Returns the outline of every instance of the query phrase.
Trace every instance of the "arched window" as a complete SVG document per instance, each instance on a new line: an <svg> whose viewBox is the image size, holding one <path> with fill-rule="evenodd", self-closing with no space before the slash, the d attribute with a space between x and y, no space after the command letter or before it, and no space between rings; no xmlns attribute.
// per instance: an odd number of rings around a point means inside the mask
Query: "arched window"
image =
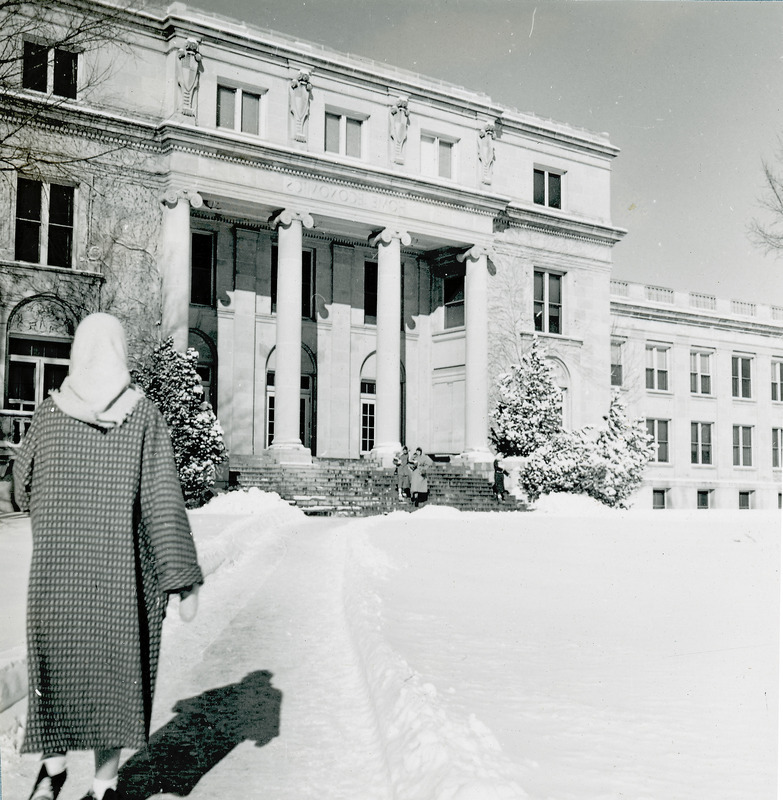
<svg viewBox="0 0 783 800"><path fill-rule="evenodd" d="M51 391L58 388L68 373L71 343L76 321L70 310L57 300L48 298L33 298L16 307L9 317L6 347L6 376L4 396L3 433L4 437L18 442L28 427L32 413Z"/></svg>
<svg viewBox="0 0 783 800"><path fill-rule="evenodd" d="M198 352L198 360L196 368L204 391L204 398L216 411L217 403L217 368L216 349L211 339L200 330L190 329L188 345Z"/></svg>
<svg viewBox="0 0 783 800"><path fill-rule="evenodd" d="M302 347L300 383L300 422L299 429L300 441L304 447L314 452L316 446L315 437L315 391L316 373L315 360L308 348ZM265 448L270 447L274 443L275 427L275 371L276 357L274 349L267 360L266 374L265 431Z"/></svg>

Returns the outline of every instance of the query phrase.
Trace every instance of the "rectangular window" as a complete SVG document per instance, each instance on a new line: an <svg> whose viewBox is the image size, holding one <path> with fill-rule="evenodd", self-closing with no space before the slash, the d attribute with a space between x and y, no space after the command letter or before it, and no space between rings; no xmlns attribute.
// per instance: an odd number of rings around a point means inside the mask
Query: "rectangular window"
<svg viewBox="0 0 783 800"><path fill-rule="evenodd" d="M741 398L746 399L751 398L751 358L743 356L732 356L732 396L736 398Z"/></svg>
<svg viewBox="0 0 783 800"><path fill-rule="evenodd" d="M652 489L652 506L654 510L663 510L667 508L666 501L667 489Z"/></svg>
<svg viewBox="0 0 783 800"><path fill-rule="evenodd" d="M69 99L75 99L77 94L78 54L64 48L52 48L25 40L23 48L22 62L22 82L23 88L41 92L51 91L52 94Z"/></svg>
<svg viewBox="0 0 783 800"><path fill-rule="evenodd" d="M313 319L315 306L314 299L315 292L314 269L315 259L313 250L303 250L301 267L302 273L302 282L301 305L303 318ZM277 310L278 276L278 246L273 244L271 250L271 281L271 309L274 314Z"/></svg>
<svg viewBox="0 0 783 800"><path fill-rule="evenodd" d="M771 365L772 369L771 384L771 399L774 401L779 402L783 401L783 360L773 360Z"/></svg>
<svg viewBox="0 0 783 800"><path fill-rule="evenodd" d="M443 278L444 304L444 328L450 328L463 327L465 323L465 309L464 276L456 275Z"/></svg>
<svg viewBox="0 0 783 800"><path fill-rule="evenodd" d="M622 342L612 342L610 346L611 385L619 387L623 386Z"/></svg>
<svg viewBox="0 0 783 800"><path fill-rule="evenodd" d="M454 142L434 135L421 134L421 169L423 174L429 176L435 176L449 179L453 178L453 160Z"/></svg>
<svg viewBox="0 0 783 800"><path fill-rule="evenodd" d="M712 449L712 423L691 422L691 463L696 464L711 465L713 462Z"/></svg>
<svg viewBox="0 0 783 800"><path fill-rule="evenodd" d="M752 427L735 425L733 428L733 466L752 466Z"/></svg>
<svg viewBox="0 0 783 800"><path fill-rule="evenodd" d="M653 438L655 449L653 460L663 464L669 462L669 421L661 419L652 419L648 418L646 421L647 432Z"/></svg>
<svg viewBox="0 0 783 800"><path fill-rule="evenodd" d="M217 127L240 131L258 136L260 129L261 95L238 88L223 86L218 86L217 93L217 106L216 123Z"/></svg>
<svg viewBox="0 0 783 800"><path fill-rule="evenodd" d="M324 147L325 151L361 159L362 151L362 120L338 113L326 112L325 119L325 136Z"/></svg>
<svg viewBox="0 0 783 800"><path fill-rule="evenodd" d="M534 327L536 331L558 334L562 334L562 275L543 271L534 270Z"/></svg>
<svg viewBox="0 0 783 800"><path fill-rule="evenodd" d="M74 215L74 187L55 184L48 184L20 177L17 181L15 251L16 260L61 267L72 267Z"/></svg>
<svg viewBox="0 0 783 800"><path fill-rule="evenodd" d="M47 92L48 52L48 47L25 40L23 47L23 57L22 82L23 88L41 92Z"/></svg>
<svg viewBox="0 0 783 800"><path fill-rule="evenodd" d="M561 209L562 205L562 174L541 169L536 168L534 171L534 203L557 209Z"/></svg>
<svg viewBox="0 0 783 800"><path fill-rule="evenodd" d="M5 407L10 410L21 411L32 411L48 396L49 392L59 387L68 372L68 360L70 356L70 342L59 340L29 339L10 337L8 347L8 374Z"/></svg>
<svg viewBox="0 0 783 800"><path fill-rule="evenodd" d="M783 429L779 428L772 428L772 467L778 469L783 466Z"/></svg>
<svg viewBox="0 0 783 800"><path fill-rule="evenodd" d="M377 320L378 278L378 266L376 262L366 261L364 267L364 320L365 324L376 324Z"/></svg>
<svg viewBox="0 0 783 800"><path fill-rule="evenodd" d="M215 234L210 232L192 231L191 236L191 297L190 302L196 305L215 306Z"/></svg>
<svg viewBox="0 0 783 800"><path fill-rule="evenodd" d="M738 506L740 510L748 510L752 509L753 495L753 491L740 491L738 497Z"/></svg>
<svg viewBox="0 0 783 800"><path fill-rule="evenodd" d="M668 391L668 357L669 347L654 345L646 345L646 387L648 390L661 391Z"/></svg>
<svg viewBox="0 0 783 800"><path fill-rule="evenodd" d="M54 48L53 53L53 80L52 93L56 95L71 99L76 99L77 79L77 69L78 57L76 53L62 49Z"/></svg>
<svg viewBox="0 0 783 800"><path fill-rule="evenodd" d="M709 509L711 506L711 490L697 490L697 509Z"/></svg>
<svg viewBox="0 0 783 800"><path fill-rule="evenodd" d="M694 394L703 394L708 395L712 394L711 371L712 373L712 352L691 351L690 356L690 391Z"/></svg>

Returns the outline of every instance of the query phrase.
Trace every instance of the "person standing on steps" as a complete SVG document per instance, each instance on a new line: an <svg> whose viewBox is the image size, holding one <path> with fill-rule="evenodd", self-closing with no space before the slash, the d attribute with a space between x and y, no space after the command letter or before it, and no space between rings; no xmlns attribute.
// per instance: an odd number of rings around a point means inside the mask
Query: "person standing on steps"
<svg viewBox="0 0 783 800"><path fill-rule="evenodd" d="M396 478L397 478L398 499L401 500L405 497L410 495L410 479L409 452L407 446L403 446L401 452L395 456L394 461Z"/></svg>
<svg viewBox="0 0 783 800"><path fill-rule="evenodd" d="M75 330L68 377L37 409L15 460L14 477L18 506L30 511L33 543L27 610L29 703L22 753L42 753L43 762L29 800L55 800L66 780L66 753L70 750L94 750L96 779L83 800L117 800L120 749L144 747L148 739L162 625L169 596L178 593L180 615L187 621L195 617L199 585L204 582L191 533L166 423L155 405L129 379L126 338L120 321L106 313L87 316Z"/></svg>
<svg viewBox="0 0 783 800"><path fill-rule="evenodd" d="M494 480L493 491L497 500L502 502L505 498L506 493L505 484L505 477L509 474L502 464L502 456L497 456L494 460L493 464L494 474Z"/></svg>
<svg viewBox="0 0 783 800"><path fill-rule="evenodd" d="M409 463L411 476L410 481L410 488L413 504L417 507L428 499L429 488L428 485L428 472L432 462L430 458L422 452L422 448L418 447L415 451Z"/></svg>

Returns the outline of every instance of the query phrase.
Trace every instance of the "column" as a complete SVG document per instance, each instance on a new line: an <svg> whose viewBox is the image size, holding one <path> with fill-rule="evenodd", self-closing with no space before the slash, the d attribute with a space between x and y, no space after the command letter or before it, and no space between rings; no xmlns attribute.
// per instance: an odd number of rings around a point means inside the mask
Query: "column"
<svg viewBox="0 0 783 800"><path fill-rule="evenodd" d="M300 407L302 305L302 227L313 228L313 218L305 212L287 209L278 212L269 219L278 232L277 303L275 364L275 405L274 438L270 450L278 460L288 462L307 462L311 460L310 453L303 446L299 435Z"/></svg>
<svg viewBox="0 0 783 800"><path fill-rule="evenodd" d="M401 243L407 246L412 242L408 232L387 228L370 236L370 243L378 248L378 302L376 328L376 415L374 457L384 463L389 463L401 447L400 438L400 370L401 268L400 253Z"/></svg>
<svg viewBox="0 0 783 800"><path fill-rule="evenodd" d="M466 272L465 279L465 445L462 457L471 462L482 462L491 461L493 457L488 446L488 289L487 248L477 245L457 256L458 261L465 263Z"/></svg>
<svg viewBox="0 0 783 800"><path fill-rule="evenodd" d="M172 336L176 350L184 352L188 345L191 268L190 259L191 244L190 229L190 208L200 208L204 202L198 193L181 190L169 190L161 199L163 206L162 248L159 266L162 279L162 306L161 329L164 338Z"/></svg>

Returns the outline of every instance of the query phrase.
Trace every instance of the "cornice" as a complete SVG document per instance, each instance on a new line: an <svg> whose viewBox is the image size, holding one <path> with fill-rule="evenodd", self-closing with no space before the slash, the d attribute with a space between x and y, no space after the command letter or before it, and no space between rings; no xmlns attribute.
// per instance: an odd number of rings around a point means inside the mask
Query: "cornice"
<svg viewBox="0 0 783 800"><path fill-rule="evenodd" d="M44 131L60 133L64 131L96 141L123 146L132 145L138 149L161 150L156 138L159 125L155 120L129 117L117 112L85 105L80 101L52 100L9 89L0 99L4 120L10 123L20 122Z"/></svg>
<svg viewBox="0 0 783 800"><path fill-rule="evenodd" d="M704 328L711 328L733 332L752 333L774 337L783 337L783 324L776 325L744 318L740 320L721 316L709 316L704 313L697 313L678 308L669 309L631 303L612 299L610 303L610 313L623 316L657 322L684 324Z"/></svg>
<svg viewBox="0 0 783 800"><path fill-rule="evenodd" d="M78 280L84 280L96 283L100 283L105 281L105 276L101 273L70 268L55 267L46 265L0 259L0 269L6 270L10 272L24 273L31 272L42 276L51 275L57 275Z"/></svg>
<svg viewBox="0 0 783 800"><path fill-rule="evenodd" d="M621 228L582 221L575 218L517 206L509 206L496 224L496 233L502 233L506 230L520 229L533 231L549 235L612 246L619 242L626 235L627 230Z"/></svg>
<svg viewBox="0 0 783 800"><path fill-rule="evenodd" d="M366 164L355 165L330 160L322 155L277 146L264 142L246 142L215 135L210 131L166 122L159 128L157 137L164 152L177 151L228 162L255 165L271 171L306 179L323 181L334 185L366 190L391 197L422 200L435 205L494 217L507 207L508 197L430 181L385 170Z"/></svg>

